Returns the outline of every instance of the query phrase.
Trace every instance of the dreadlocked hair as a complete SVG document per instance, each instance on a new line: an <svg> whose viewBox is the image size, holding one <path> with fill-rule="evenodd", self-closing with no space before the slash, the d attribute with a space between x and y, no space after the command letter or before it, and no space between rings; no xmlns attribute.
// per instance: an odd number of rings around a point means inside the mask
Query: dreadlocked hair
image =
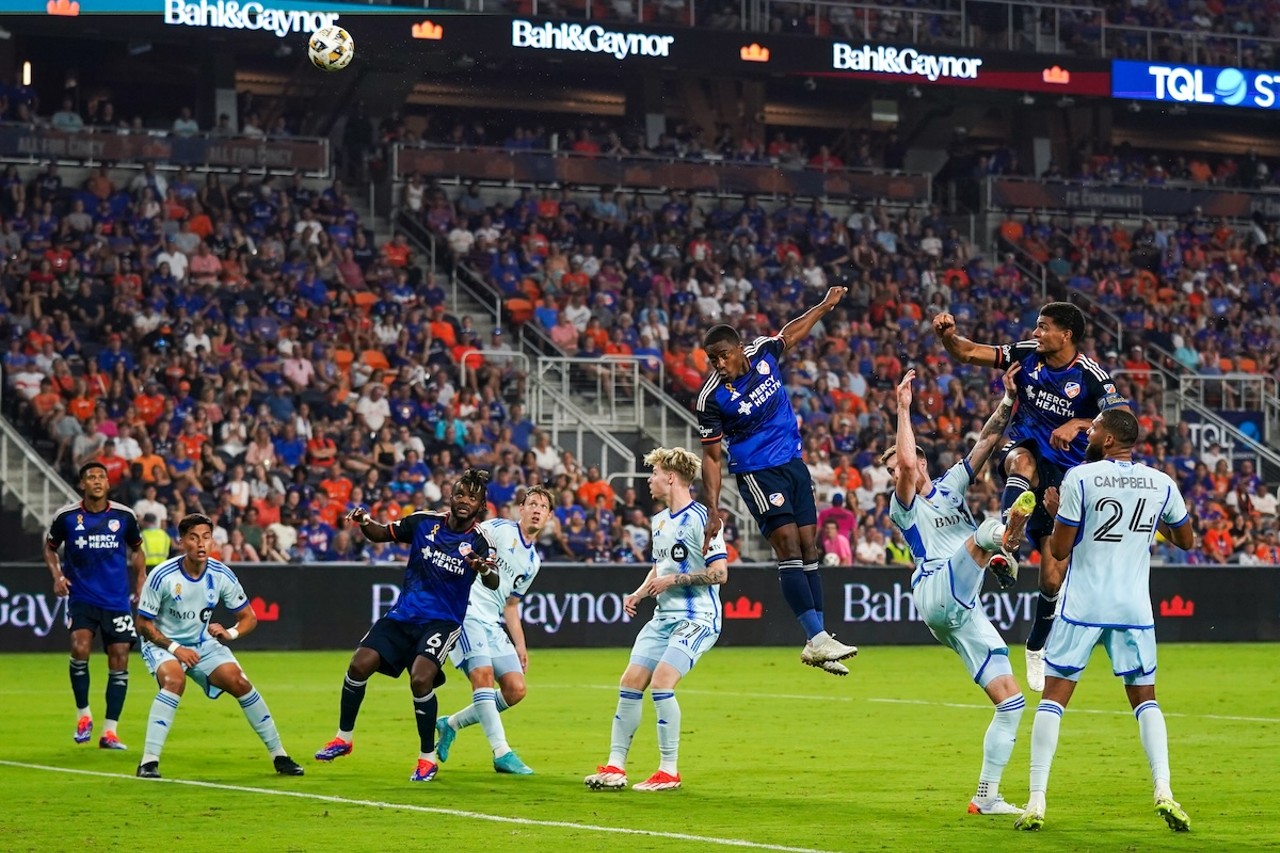
<svg viewBox="0 0 1280 853"><path fill-rule="evenodd" d="M489 470L468 468L463 473L454 486L455 490L460 490L477 494L483 497L487 494L487 485L491 477Z"/></svg>

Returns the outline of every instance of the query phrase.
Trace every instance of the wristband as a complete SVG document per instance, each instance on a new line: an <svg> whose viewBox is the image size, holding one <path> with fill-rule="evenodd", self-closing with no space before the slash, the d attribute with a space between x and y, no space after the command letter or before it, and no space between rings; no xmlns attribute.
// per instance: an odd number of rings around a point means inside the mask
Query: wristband
<svg viewBox="0 0 1280 853"><path fill-rule="evenodd" d="M1012 407L1016 399L1006 394L1003 398L1000 405Z"/></svg>
<svg viewBox="0 0 1280 853"><path fill-rule="evenodd" d="M226 630L227 637L231 640L236 640L240 636L238 629L239 628L233 627Z"/></svg>
<svg viewBox="0 0 1280 853"><path fill-rule="evenodd" d="M175 653L181 646L177 641L172 641L167 648L167 651L171 654Z"/></svg>

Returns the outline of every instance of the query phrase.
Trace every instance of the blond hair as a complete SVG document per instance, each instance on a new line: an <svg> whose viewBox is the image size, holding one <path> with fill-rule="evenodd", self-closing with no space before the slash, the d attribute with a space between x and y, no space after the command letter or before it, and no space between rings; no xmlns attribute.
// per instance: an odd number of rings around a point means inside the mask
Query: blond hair
<svg viewBox="0 0 1280 853"><path fill-rule="evenodd" d="M701 463L699 457L692 452L682 447L670 448L663 448L659 447L646 454L643 459L644 464L652 468L661 468L676 474L683 481L687 484L692 484L699 474Z"/></svg>
<svg viewBox="0 0 1280 853"><path fill-rule="evenodd" d="M536 495L542 497L546 502L549 509L554 509L555 503L552 491L539 483L528 487L525 491L523 497L520 503L522 505L528 502L529 498Z"/></svg>

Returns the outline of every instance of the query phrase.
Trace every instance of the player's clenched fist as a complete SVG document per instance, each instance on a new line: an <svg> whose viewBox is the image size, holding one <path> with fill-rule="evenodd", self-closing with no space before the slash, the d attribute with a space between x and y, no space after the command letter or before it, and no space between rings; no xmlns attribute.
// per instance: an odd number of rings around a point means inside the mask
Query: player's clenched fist
<svg viewBox="0 0 1280 853"><path fill-rule="evenodd" d="M946 311L935 316L933 320L933 326L935 334L940 338L945 338L955 333L956 329L955 317Z"/></svg>

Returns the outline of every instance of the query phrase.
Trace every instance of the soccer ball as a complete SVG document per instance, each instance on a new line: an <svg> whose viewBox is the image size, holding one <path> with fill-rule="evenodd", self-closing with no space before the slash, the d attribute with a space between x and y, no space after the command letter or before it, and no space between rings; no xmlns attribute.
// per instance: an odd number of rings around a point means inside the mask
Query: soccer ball
<svg viewBox="0 0 1280 853"><path fill-rule="evenodd" d="M828 566L835 566L839 564L839 557L834 553L826 553L822 559L822 564Z"/></svg>
<svg viewBox="0 0 1280 853"><path fill-rule="evenodd" d="M354 55L354 41L345 29L334 25L317 30L311 35L308 46L309 57L314 67L327 72L342 70L349 65Z"/></svg>

